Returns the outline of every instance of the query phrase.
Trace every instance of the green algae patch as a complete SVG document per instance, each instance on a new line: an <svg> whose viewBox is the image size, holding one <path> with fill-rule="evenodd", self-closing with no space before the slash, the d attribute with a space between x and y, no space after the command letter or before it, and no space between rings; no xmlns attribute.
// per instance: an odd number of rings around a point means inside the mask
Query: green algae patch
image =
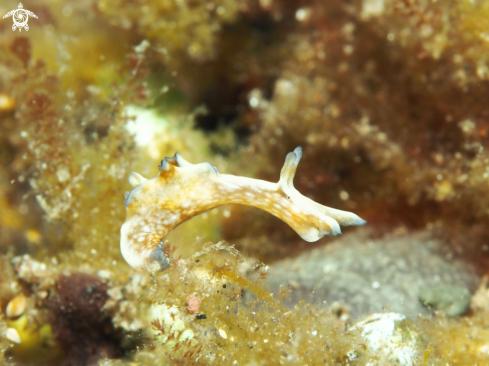
<svg viewBox="0 0 489 366"><path fill-rule="evenodd" d="M434 286L420 289L419 298L423 304L433 310L445 312L447 316L452 317L461 316L465 314L469 308L471 295L469 290L467 288L456 286Z"/></svg>

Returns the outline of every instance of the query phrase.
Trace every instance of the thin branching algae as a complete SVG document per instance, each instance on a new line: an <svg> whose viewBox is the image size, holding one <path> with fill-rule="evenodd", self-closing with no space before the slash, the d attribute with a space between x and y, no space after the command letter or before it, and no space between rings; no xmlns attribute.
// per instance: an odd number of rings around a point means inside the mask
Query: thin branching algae
<svg viewBox="0 0 489 366"><path fill-rule="evenodd" d="M121 250L125 259L132 267L155 271L166 270L169 266L169 259L163 253L163 239L170 230L194 216L224 204L239 204L257 207L274 215L286 222L306 241L313 242L329 234L336 235L341 234L340 226L359 225L365 224L365 220L352 213L323 206L300 194L293 186L293 181L297 167L302 157L302 148L298 147L287 155L278 183L272 183L261 180L222 174L209 163L192 164L183 159L177 152L174 157L162 160L159 167L160 173L154 178L149 180L134 172L129 177L129 181L135 188L126 194L125 204L127 212L126 220L121 229Z"/></svg>

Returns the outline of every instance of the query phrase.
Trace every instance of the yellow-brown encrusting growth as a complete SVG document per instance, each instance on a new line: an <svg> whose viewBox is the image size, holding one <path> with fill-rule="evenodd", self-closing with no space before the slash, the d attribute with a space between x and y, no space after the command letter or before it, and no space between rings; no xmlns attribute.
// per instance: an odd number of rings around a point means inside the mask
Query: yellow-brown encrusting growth
<svg viewBox="0 0 489 366"><path fill-rule="evenodd" d="M170 262L163 252L163 240L167 233L178 225L194 216L224 204L242 204L256 207L271 213L291 226L305 241L313 242L329 234L336 235L341 234L340 226L363 225L366 221L351 212L343 211L324 206L300 194L293 186L293 179L302 155L302 148L298 147L287 155L278 183L231 175L220 174L216 168L208 163L192 164L186 161L177 152L173 157L163 159L159 167L160 173L154 178L149 180L134 172L130 174L129 181L134 187L130 192L126 192L125 206L127 214L125 223L121 226L121 250L125 259L133 268L159 271L168 269Z"/></svg>

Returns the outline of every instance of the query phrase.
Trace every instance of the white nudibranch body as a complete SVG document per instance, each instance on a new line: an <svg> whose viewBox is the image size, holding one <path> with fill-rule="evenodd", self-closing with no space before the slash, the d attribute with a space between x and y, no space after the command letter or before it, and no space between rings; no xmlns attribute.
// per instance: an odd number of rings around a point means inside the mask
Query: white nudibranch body
<svg viewBox="0 0 489 366"><path fill-rule="evenodd" d="M134 268L152 271L159 271L168 269L170 262L163 252L163 240L167 233L181 223L196 215L221 205L234 203L258 207L278 217L294 229L305 241L314 242L328 234L335 235L341 234L340 226L362 225L367 222L353 213L324 206L302 195L293 185L293 179L302 155L301 146L288 154L280 174L279 182L275 183L244 177L222 174L210 163L190 164L177 153L173 157L163 159L159 168L159 175L149 180L134 172L129 175L129 182L134 188L125 194L126 220L121 229L121 251L126 261Z"/></svg>

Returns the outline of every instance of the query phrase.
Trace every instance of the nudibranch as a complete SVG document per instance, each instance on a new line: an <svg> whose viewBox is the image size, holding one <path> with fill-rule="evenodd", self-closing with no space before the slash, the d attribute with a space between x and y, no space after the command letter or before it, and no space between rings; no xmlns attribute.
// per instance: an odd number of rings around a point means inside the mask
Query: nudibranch
<svg viewBox="0 0 489 366"><path fill-rule="evenodd" d="M256 179L219 173L217 169L209 163L190 164L177 153L172 157L163 159L159 168L159 175L149 180L134 172L129 175L129 182L134 188L125 194L126 220L121 229L121 252L128 264L137 269L144 269L152 272L166 270L171 262L163 253L164 238L173 228L194 216L225 204L241 204L257 207L270 213L281 219L294 229L304 241L313 242L329 234L336 235L341 234L340 226L362 225L367 222L353 213L324 206L302 195L293 185L293 179L302 156L302 147L297 147L294 151L287 154L278 183L274 183Z"/></svg>

